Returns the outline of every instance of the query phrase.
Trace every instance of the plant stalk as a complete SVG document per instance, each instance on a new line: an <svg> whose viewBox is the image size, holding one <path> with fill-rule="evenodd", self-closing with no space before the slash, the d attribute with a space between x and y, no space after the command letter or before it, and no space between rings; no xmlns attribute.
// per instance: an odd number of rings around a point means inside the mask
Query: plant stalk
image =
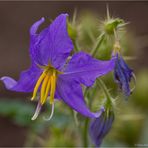
<svg viewBox="0 0 148 148"><path fill-rule="evenodd" d="M89 118L86 118L85 121L84 125L83 138L83 145L84 147L88 147L88 130L89 122Z"/></svg>
<svg viewBox="0 0 148 148"><path fill-rule="evenodd" d="M75 51L78 52L80 51L80 49L78 45L77 41L74 41L74 43Z"/></svg>
<svg viewBox="0 0 148 148"><path fill-rule="evenodd" d="M96 55L98 49L101 45L104 39L105 35L103 32L102 34L100 34L99 38L98 36L98 40L96 44L96 45L92 51L91 54L93 57Z"/></svg>
<svg viewBox="0 0 148 148"><path fill-rule="evenodd" d="M96 80L97 85L103 89L101 90L103 90L105 95L107 99L107 102L110 103L112 102L111 99L110 95L106 86L104 82L103 83L103 79L102 81L100 78Z"/></svg>

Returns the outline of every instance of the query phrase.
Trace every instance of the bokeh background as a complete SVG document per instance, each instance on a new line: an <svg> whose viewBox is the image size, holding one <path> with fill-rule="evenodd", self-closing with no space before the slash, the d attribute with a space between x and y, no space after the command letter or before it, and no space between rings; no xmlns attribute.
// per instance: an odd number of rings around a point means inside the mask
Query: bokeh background
<svg viewBox="0 0 148 148"><path fill-rule="evenodd" d="M32 24L43 16L49 19L54 19L58 14L66 12L69 14L69 18L72 19L74 10L77 9L77 18L86 18L86 17L98 19L98 20L105 19L106 15L106 4L110 5L109 6L111 16L118 17L128 22L127 31L125 35L126 45L126 54L135 57L131 60L127 61L134 70L137 78L137 85L135 90L128 102L119 102L117 107L118 109L117 118L111 131L105 139L103 144L109 146L136 146L136 144L148 144L148 56L148 2L114 2L80 1L68 1L34 2L36 1L28 2L0 2L0 76L8 75L18 80L21 71L28 68L30 64L29 49L29 29ZM30 119L34 111L36 103L30 102L31 94L17 93L6 90L3 84L0 82L0 147L9 146L76 146L81 146L81 142L79 132L79 130L75 128L75 124L70 112L66 106L61 103L57 103L55 116L51 122L44 122L41 117L36 121L31 121ZM91 20L87 19L89 26L83 22L85 27L93 27ZM43 111L49 109L46 105ZM45 25L49 23L51 21L47 21ZM79 19L81 23L81 19Z"/></svg>

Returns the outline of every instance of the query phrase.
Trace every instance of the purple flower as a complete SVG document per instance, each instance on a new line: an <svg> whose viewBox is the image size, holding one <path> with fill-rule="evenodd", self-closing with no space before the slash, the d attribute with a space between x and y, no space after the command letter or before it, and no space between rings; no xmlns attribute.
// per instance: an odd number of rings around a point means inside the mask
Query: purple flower
<svg viewBox="0 0 148 148"><path fill-rule="evenodd" d="M116 57L117 57L115 63L114 76L115 80L119 85L120 89L122 90L125 95L125 96L129 96L131 94L132 90L130 88L130 82L132 78L133 76L134 78L133 70L129 68L127 64L125 62L121 55L118 53L117 52Z"/></svg>
<svg viewBox="0 0 148 148"><path fill-rule="evenodd" d="M98 118L92 119L91 124L90 122L89 134L93 143L96 147L99 147L101 144L104 138L110 130L112 126L112 124L114 120L114 115L113 111L109 109L105 110L105 109L103 106L100 111L100 116Z"/></svg>
<svg viewBox="0 0 148 148"><path fill-rule="evenodd" d="M32 119L34 120L38 115L42 106L48 98L50 103L53 107L54 102L54 98L59 99L57 100L62 100L68 105L75 110L85 116L90 117L98 117L99 113L94 113L89 110L86 105L83 96L81 85L82 83L86 86L91 86L94 82L96 78L105 74L111 71L114 67L114 63L115 59L113 58L108 61L102 61L94 59L89 55L82 52L74 54L68 63L68 57L73 48L72 42L68 35L67 30L67 24L66 22L67 14L61 14L53 21L51 25L43 30L39 33L37 33L38 27L44 22L44 18L41 18L40 20L33 24L30 30L30 39L31 37L30 47L31 67L27 70L22 72L18 81L6 76L1 78L5 85L7 89L14 91L23 92L33 92L32 100L36 98L38 92L40 93L39 98L38 105L35 113Z"/></svg>

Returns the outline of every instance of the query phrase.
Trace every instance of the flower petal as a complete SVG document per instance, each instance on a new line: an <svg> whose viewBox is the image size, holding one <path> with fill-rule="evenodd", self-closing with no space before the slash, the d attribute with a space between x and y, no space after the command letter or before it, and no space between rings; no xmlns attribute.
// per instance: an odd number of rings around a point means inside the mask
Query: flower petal
<svg viewBox="0 0 148 148"><path fill-rule="evenodd" d="M79 82L82 83L87 86L91 86L94 82L96 78L106 74L111 71L113 70L115 63L115 58L110 59L112 60L107 61L103 61L92 58L91 56L83 52L78 52L80 53L77 53L73 56L65 70L63 75L65 75L65 77L72 77Z"/></svg>
<svg viewBox="0 0 148 148"><path fill-rule="evenodd" d="M133 70L128 67L128 66L123 59L122 56L121 56L117 54L116 57L117 57L116 60L115 65L114 76L115 80L119 85L122 90L126 96L129 96L131 94L130 83L131 79L133 76Z"/></svg>
<svg viewBox="0 0 148 148"><path fill-rule="evenodd" d="M36 34L37 29L39 26L44 20L43 18L37 22L31 27L30 31L31 37L31 41L30 50L32 57L36 62L37 63L41 65L46 65L50 64L56 68L59 69L65 64L65 60L66 60L70 53L73 48L73 45L71 40L68 35L67 28L67 24L66 20L67 14L61 14L56 18L48 28L46 28L38 34Z"/></svg>
<svg viewBox="0 0 148 148"><path fill-rule="evenodd" d="M5 87L9 90L21 92L32 92L36 83L36 82L38 79L42 71L34 65L32 65L30 69L27 70L22 72L20 76L20 79L17 81L16 81L10 77L5 76L0 79L1 80L2 80L5 85Z"/></svg>
<svg viewBox="0 0 148 148"><path fill-rule="evenodd" d="M60 76L59 77L57 83L57 90L59 94L60 95L62 100L68 105L76 111L87 117L94 118L98 117L100 114L99 112L95 113L91 112L87 107L84 100L83 96L82 89L79 83L78 84L75 80L71 79L68 79L64 77Z"/></svg>

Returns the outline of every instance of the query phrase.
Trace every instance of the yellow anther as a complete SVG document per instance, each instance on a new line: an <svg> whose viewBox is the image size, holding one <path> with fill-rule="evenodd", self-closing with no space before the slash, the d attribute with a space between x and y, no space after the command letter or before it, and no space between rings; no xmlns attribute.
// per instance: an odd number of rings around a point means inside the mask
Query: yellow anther
<svg viewBox="0 0 148 148"><path fill-rule="evenodd" d="M56 86L56 71L53 71L53 73L51 77L51 83L50 96L50 103L51 105L54 101L54 98Z"/></svg>
<svg viewBox="0 0 148 148"><path fill-rule="evenodd" d="M49 74L48 76L48 81L46 87L45 94L43 98L41 100L41 104L44 104L48 96L51 85L51 78L50 80L51 76Z"/></svg>
<svg viewBox="0 0 148 148"><path fill-rule="evenodd" d="M39 87L43 80L46 75L45 71L44 71L39 78L35 86L33 93L33 98L32 96L31 100L35 100L33 99L35 98Z"/></svg>
<svg viewBox="0 0 148 148"><path fill-rule="evenodd" d="M41 103L41 105L43 101L44 103L44 97L47 85L49 78L48 74L47 74L44 79L42 85L41 89L41 93L40 97Z"/></svg>
<svg viewBox="0 0 148 148"><path fill-rule="evenodd" d="M63 73L57 70L53 67L50 65L46 66L42 66L38 65L40 68L44 69L44 71L40 76L36 84L33 92L33 96L31 100L33 100L35 98L39 88L41 85L40 96L40 97L37 108L33 117L32 116L32 120L35 120L37 117L40 111L41 107L45 102L47 99L49 93L50 91L50 98L49 100L51 105L52 103L52 112L49 118L49 121L53 115L54 107L54 98L56 87L56 81L58 74L59 74Z"/></svg>

